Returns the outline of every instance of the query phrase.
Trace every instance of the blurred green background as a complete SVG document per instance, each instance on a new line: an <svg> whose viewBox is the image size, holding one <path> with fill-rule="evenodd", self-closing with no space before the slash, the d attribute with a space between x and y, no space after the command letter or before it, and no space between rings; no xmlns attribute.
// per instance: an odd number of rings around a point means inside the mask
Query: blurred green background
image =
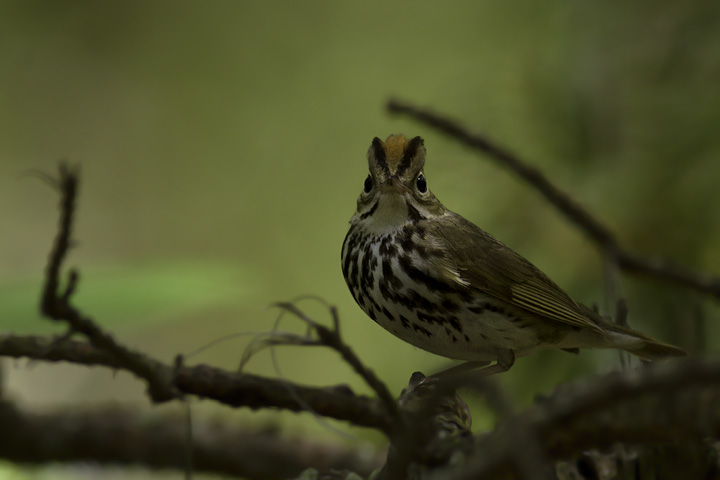
<svg viewBox="0 0 720 480"><path fill-rule="evenodd" d="M720 3L639 0L635 2L498 1L416 2L72 1L52 2L9 0L0 3L0 332L47 334L62 331L36 315L41 275L57 224L57 194L41 182L23 175L32 169L53 173L62 158L83 168L74 249L68 262L82 273L77 304L124 342L167 361L230 333L270 330L278 314L268 305L312 293L339 307L344 335L369 366L398 393L415 369L431 373L449 362L404 344L366 318L348 293L339 267L340 248L367 170L365 154L372 137L398 133L424 136L429 154L426 172L430 187L448 208L461 213L533 261L579 301L603 304L602 264L593 246L534 192L494 164L406 118L389 118L383 105L392 96L442 111L517 151L613 228L624 244L639 252L662 255L699 270L720 273L720 87ZM7 392L21 404L36 409L114 402L149 409L142 382L104 370L4 361ZM717 301L666 284L623 277L622 290L629 302L631 326L698 352L715 352L719 339ZM618 367L615 352L583 352L580 357L549 351L520 360L501 380L519 406L563 381ZM277 352L283 376L316 386L347 382L358 392L369 391L331 351L288 348ZM220 415L237 422L279 423L292 432L338 439L309 416L219 409L208 402L196 403L197 418ZM248 338L226 342L189 359L235 369ZM248 371L275 376L268 353L251 360ZM328 319L324 308L309 301L300 304L318 319ZM479 406L474 411L476 430L492 424ZM28 478L64 475L56 470L27 472ZM369 431L355 429L354 436L383 442ZM285 319L286 328L303 331L297 322Z"/></svg>

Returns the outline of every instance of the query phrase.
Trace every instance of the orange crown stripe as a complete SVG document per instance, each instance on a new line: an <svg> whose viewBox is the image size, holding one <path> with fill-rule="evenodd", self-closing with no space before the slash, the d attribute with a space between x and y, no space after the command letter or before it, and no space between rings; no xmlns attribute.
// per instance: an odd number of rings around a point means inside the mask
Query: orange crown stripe
<svg viewBox="0 0 720 480"><path fill-rule="evenodd" d="M409 142L409 140L403 135L390 135L384 143L387 162L398 163L402 158Z"/></svg>

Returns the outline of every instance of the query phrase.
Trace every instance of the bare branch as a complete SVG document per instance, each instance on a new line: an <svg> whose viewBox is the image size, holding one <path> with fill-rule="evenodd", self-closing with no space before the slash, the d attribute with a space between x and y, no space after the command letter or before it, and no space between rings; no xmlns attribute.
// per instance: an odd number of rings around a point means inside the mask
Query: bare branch
<svg viewBox="0 0 720 480"><path fill-rule="evenodd" d="M136 412L115 408L87 411L58 411L46 413L29 413L20 410L10 403L0 401L0 422L3 426L3 433L0 437L0 457L17 463L44 464L55 462L92 462L107 465L139 465L152 469L183 469L187 461L184 418L149 416ZM294 438L285 438L275 431L243 428L216 423L195 425L192 443L195 471L253 479L280 479L292 477L307 468L314 467L322 470L347 469L366 475L381 465L381 458L377 452L365 452L355 449Z"/></svg>
<svg viewBox="0 0 720 480"><path fill-rule="evenodd" d="M694 358L609 374L584 385L561 388L550 398L537 404L501 425L493 432L477 438L474 453L460 471L438 471L436 478L464 479L479 478L514 478L518 473L514 452L520 440L530 432L537 432L542 448L551 460L570 458L590 448L604 449L618 443L654 445L686 439L698 440L708 436L717 438L720 433L720 410L717 403L720 398L720 362L704 362Z"/></svg>
<svg viewBox="0 0 720 480"><path fill-rule="evenodd" d="M703 292L720 298L720 278L706 273L697 272L676 266L664 259L635 255L624 250L610 229L598 220L581 205L572 199L569 195L558 188L538 169L529 165L514 153L480 134L470 132L458 123L446 117L404 102L390 100L387 105L388 112L407 115L456 139L467 146L484 153L504 167L508 168L538 191L567 218L585 233L602 250L607 252L614 251L620 268L629 273L647 275Z"/></svg>
<svg viewBox="0 0 720 480"><path fill-rule="evenodd" d="M620 249L617 254L620 267L626 272L660 279L697 290L714 296L720 299L720 279L712 274L694 271L674 264L669 260L658 257L653 257L636 255Z"/></svg>
<svg viewBox="0 0 720 480"><path fill-rule="evenodd" d="M61 267L71 245L72 223L79 180L77 171L61 164L59 183L61 194L60 211L61 209L60 227L48 262L41 304L41 313L52 320L67 322L72 331L84 334L94 346L109 353L118 360L122 367L148 382L148 393L154 402L164 402L176 398L178 394L172 387L172 369L152 360L146 356L122 346L110 334L105 332L90 318L84 315L70 303L71 297L77 286L78 274L74 269L70 272L68 284L64 292L59 293Z"/></svg>
<svg viewBox="0 0 720 480"><path fill-rule="evenodd" d="M468 406L456 393L457 384L454 380L426 377L420 372L413 372L407 387L403 389L398 402L407 418L402 429L393 437L386 464L378 475L376 480L385 480L417 477L416 471L431 466L436 468L447 464L456 452L468 450L472 440L470 428L472 422Z"/></svg>
<svg viewBox="0 0 720 480"><path fill-rule="evenodd" d="M353 369L376 393L385 406L388 411L398 424L398 428L400 428L401 419L396 401L384 383L375 375L373 371L365 366L350 347L342 341L338 330L339 322L336 311L333 307L329 308L333 321L334 329L332 330L317 322L316 322L306 315L294 303L277 303L279 307L293 314L310 325L317 333L323 344L338 352L342 357Z"/></svg>
<svg viewBox="0 0 720 480"><path fill-rule="evenodd" d="M174 376L174 387L184 394L211 399L232 407L248 407L252 409L269 408L285 409L298 412L305 410L297 398L321 415L349 422L359 426L376 428L390 435L392 431L392 420L382 403L374 399L354 394L348 386L340 386L320 388L299 385L286 381L232 372L203 365L191 367L180 366ZM125 367L124 363L105 351L83 342L68 340L61 343L54 343L49 339L33 336L0 335L0 356L41 360L52 362L62 361L89 366L101 366L133 372ZM143 361L148 362L155 368L170 368L144 356Z"/></svg>
<svg viewBox="0 0 720 480"><path fill-rule="evenodd" d="M351 422L357 425L377 428L391 436L398 412L393 400L392 408L374 400L356 395L346 386L315 388L296 385L287 381L268 379L252 375L228 372L207 366L185 367L180 356L172 367L139 352L126 348L71 304L71 297L77 287L79 275L75 269L70 272L67 286L61 290L59 280L63 262L71 245L72 225L79 179L77 172L61 164L59 179L56 183L61 194L59 230L47 265L45 283L42 295L41 310L44 316L57 321L65 322L69 327L67 334L53 341L36 337L0 336L0 355L56 361L67 361L88 365L101 365L130 372L148 383L148 396L156 403L174 399L185 393L216 400L229 406L257 408L277 408L299 411L309 408L321 415ZM362 366L349 348L327 329L314 325L323 343L332 345L356 370ZM82 333L91 344L69 340L74 333ZM385 389L384 393L390 398L386 388L370 371L365 371L366 377L373 379Z"/></svg>
<svg viewBox="0 0 720 480"><path fill-rule="evenodd" d="M551 460L571 457L586 449L608 447L615 442L654 444L685 438L695 439L720 434L720 412L717 408L720 391L720 363L691 359L664 364L654 364L645 368L613 373L582 385L562 387L550 398L507 420L496 431L477 438L475 452L463 469L464 473L443 471L441 478L477 478L485 474L490 478L517 470L519 458L513 453L529 432L535 432L542 452ZM235 374L204 366L179 368L176 385L182 392L215 399L227 405L257 408L277 407L298 411L302 408L288 393L288 383L244 374ZM321 389L291 385L296 394L320 414L389 432L392 421L379 401L355 396L343 387ZM49 341L30 337L2 336L0 340L0 354L7 356L37 358L50 361L69 360L79 363L93 362L112 367L118 362L110 355L80 342L69 340L48 350ZM455 420L444 425L455 426Z"/></svg>

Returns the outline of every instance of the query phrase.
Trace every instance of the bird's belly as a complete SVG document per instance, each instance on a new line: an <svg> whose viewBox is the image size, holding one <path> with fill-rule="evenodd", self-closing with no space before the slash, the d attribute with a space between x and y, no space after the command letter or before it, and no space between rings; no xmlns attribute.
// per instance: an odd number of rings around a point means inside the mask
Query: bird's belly
<svg viewBox="0 0 720 480"><path fill-rule="evenodd" d="M374 315L378 324L401 339L417 347L444 357L468 361L492 361L497 359L498 353L511 349L518 357L527 354L539 347L541 343L533 329L518 326L518 321L512 319L504 314L488 310L481 313L472 312L466 306L454 312L443 311L441 308L431 313L423 310L392 302L379 301L380 311ZM494 309L488 297L478 298L477 302Z"/></svg>
<svg viewBox="0 0 720 480"><path fill-rule="evenodd" d="M496 361L498 353L509 349L514 351L516 356L525 355L543 344L538 337L533 320L522 313L511 309L497 300L484 294L437 281L433 272L418 273L418 267L408 269L407 265L402 265L398 256L385 256L378 250L384 238L379 237L377 242L371 242L358 251L346 272L346 279L356 301L369 317L384 328L406 342L433 353L450 358L469 361ZM416 265L422 265L421 259L417 259Z"/></svg>

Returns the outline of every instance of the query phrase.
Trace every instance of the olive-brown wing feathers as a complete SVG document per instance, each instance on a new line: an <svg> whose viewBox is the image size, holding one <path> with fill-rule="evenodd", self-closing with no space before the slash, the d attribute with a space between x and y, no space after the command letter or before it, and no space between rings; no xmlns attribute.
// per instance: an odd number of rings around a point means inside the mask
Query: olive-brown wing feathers
<svg viewBox="0 0 720 480"><path fill-rule="evenodd" d="M524 258L491 236L475 225L456 214L449 213L436 221L432 232L438 241L443 243L448 255L446 262L454 263L454 270L460 280L471 288L476 289L495 297L500 300L544 318L602 332L603 328L586 315L581 307L559 287L536 267Z"/></svg>

